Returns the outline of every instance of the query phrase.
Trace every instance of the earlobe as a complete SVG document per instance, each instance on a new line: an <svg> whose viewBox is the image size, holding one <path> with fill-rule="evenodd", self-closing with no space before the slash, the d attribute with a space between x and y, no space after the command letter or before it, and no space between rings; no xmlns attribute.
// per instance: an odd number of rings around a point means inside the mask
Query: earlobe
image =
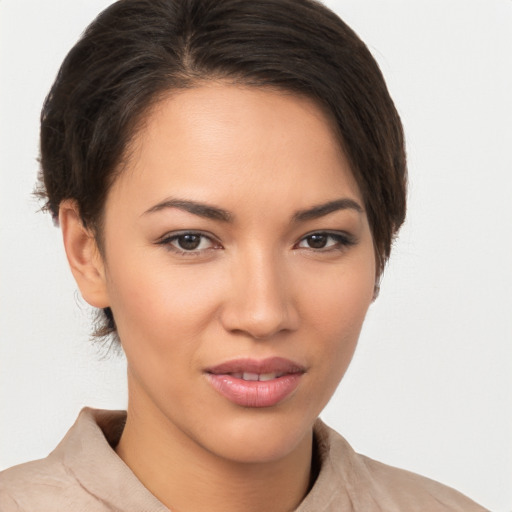
<svg viewBox="0 0 512 512"><path fill-rule="evenodd" d="M108 294L106 284L104 263L92 231L84 226L80 217L78 207L74 200L63 200L59 208L59 223L61 227L67 259L82 296L91 306L98 308L104 308L109 306Z"/></svg>

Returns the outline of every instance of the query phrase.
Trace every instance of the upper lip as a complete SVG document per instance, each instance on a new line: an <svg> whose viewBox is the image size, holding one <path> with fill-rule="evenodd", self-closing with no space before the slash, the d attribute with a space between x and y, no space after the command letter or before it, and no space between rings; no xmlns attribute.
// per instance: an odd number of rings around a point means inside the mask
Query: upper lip
<svg viewBox="0 0 512 512"><path fill-rule="evenodd" d="M223 362L215 366L210 367L205 370L208 373L220 375L223 374L242 373L246 372L258 374L268 374L272 373L281 374L303 373L306 371L305 367L293 361L280 357L272 357L260 360L245 358L231 360Z"/></svg>

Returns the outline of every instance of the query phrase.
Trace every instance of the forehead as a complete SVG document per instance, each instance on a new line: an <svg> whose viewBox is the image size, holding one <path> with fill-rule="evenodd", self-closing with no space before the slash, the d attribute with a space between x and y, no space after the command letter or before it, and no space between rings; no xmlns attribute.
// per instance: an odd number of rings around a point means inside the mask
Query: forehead
<svg viewBox="0 0 512 512"><path fill-rule="evenodd" d="M233 195L253 194L257 191L263 195L280 191L289 199L301 197L304 204L324 201L331 191L334 196L344 193L360 199L360 194L332 121L327 113L311 99L275 89L214 83L203 86L174 92L157 103L147 116L134 139L129 157L113 188L128 193L129 189L136 190L141 199L148 203L166 195L194 195L194 200L229 201Z"/></svg>

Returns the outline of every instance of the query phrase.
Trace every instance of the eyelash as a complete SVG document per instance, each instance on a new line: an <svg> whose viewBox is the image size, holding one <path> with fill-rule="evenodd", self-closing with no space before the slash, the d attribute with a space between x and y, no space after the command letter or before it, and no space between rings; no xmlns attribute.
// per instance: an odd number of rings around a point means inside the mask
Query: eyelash
<svg viewBox="0 0 512 512"><path fill-rule="evenodd" d="M316 231L307 234L300 239L296 245L297 249L301 243L315 236L320 237L324 237L332 239L335 243L329 246L320 248L304 247L304 249L322 253L322 252L341 251L356 244L356 240L355 237L347 233L324 231Z"/></svg>
<svg viewBox="0 0 512 512"><path fill-rule="evenodd" d="M156 243L165 247L168 250L182 256L191 257L199 256L208 251L220 249L223 247L212 235L197 231L183 231L166 235ZM334 251L341 251L357 243L355 237L347 233L323 231L315 231L305 235L294 245L294 249L303 249L319 253L324 253ZM197 237L201 237L199 247L203 240L209 240L213 246L201 249L195 249L187 250L176 246L172 243L186 236ZM315 236L318 237L325 237L334 241L334 243L325 247L313 248L315 247L300 247L300 244Z"/></svg>
<svg viewBox="0 0 512 512"><path fill-rule="evenodd" d="M212 235L197 231L184 231L180 232L176 232L165 236L156 243L159 245L165 246L166 249L177 254L189 257L199 256L207 251L214 250L222 248L221 244ZM173 245L173 242L183 237L188 237L186 236L201 237L200 245L203 240L208 240L214 245L208 248L187 250Z"/></svg>

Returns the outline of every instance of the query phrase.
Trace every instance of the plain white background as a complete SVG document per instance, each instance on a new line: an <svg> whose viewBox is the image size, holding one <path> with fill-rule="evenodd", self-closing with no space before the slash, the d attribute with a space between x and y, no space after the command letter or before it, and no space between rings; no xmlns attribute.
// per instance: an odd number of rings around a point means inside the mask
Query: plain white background
<svg viewBox="0 0 512 512"><path fill-rule="evenodd" d="M361 452L386 463L410 469L451 485L494 511L512 511L512 99L512 0L331 0L327 2L364 39L381 66L404 123L407 137L410 174L409 213L384 279L380 297L371 308L353 364L323 416ZM39 109L63 58L89 21L110 2L106 0L1 0L0 5L0 99L0 469L48 454L69 428L81 407L124 408L126 404L125 365L123 358L101 358L88 339L89 326L88 309L79 296L66 263L59 232L30 196L37 170Z"/></svg>

